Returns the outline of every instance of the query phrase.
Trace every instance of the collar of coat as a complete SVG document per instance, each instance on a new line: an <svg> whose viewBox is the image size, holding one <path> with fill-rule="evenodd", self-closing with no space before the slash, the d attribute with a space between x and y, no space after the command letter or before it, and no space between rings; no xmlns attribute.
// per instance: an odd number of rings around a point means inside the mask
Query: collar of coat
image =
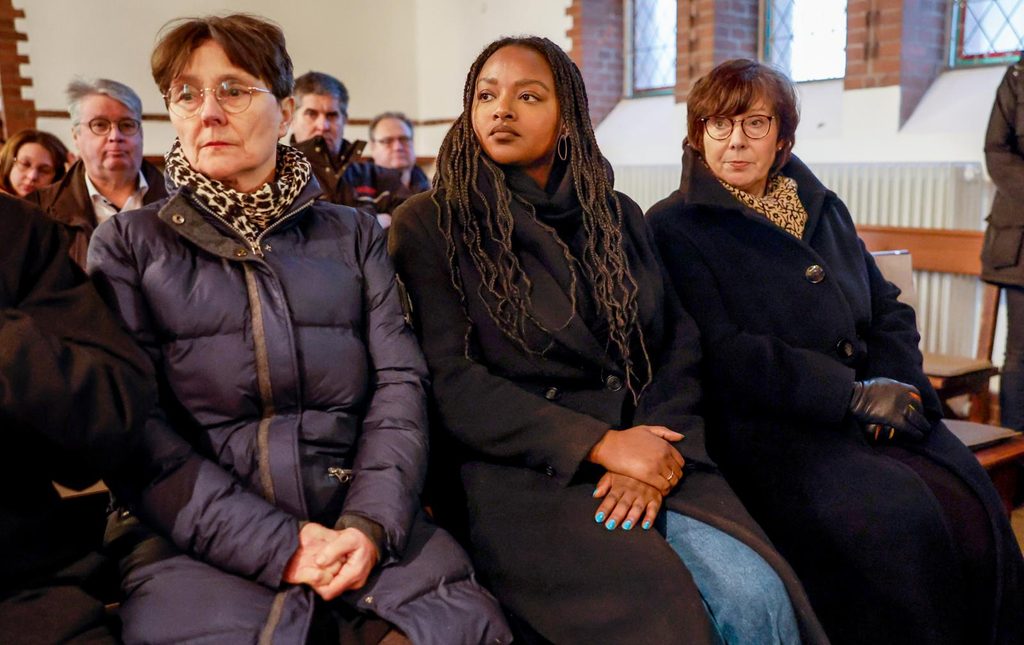
<svg viewBox="0 0 1024 645"><path fill-rule="evenodd" d="M61 181L33 194L31 199L52 217L68 226L77 228L94 229L98 224L85 181L85 167L80 159L75 161ZM153 203L167 195L165 179L161 171L143 159L141 170L149 187L143 198L143 205Z"/></svg>
<svg viewBox="0 0 1024 645"><path fill-rule="evenodd" d="M223 258L236 261L249 261L258 260L260 254L236 231L225 222L221 221L200 203L186 186L174 190L158 212L158 217L174 231L206 251ZM284 229L294 224L299 214L316 201L322 191L314 176L306 184L282 216L263 233Z"/></svg>
<svg viewBox="0 0 1024 645"><path fill-rule="evenodd" d="M514 219L513 244L522 269L530 281L528 309L531 315L548 333L543 333L531 321L527 321L527 339L535 339L530 348L541 353L547 350L543 344L538 345L536 339L542 343L554 341L602 369L618 374L622 374L622 367L617 359L609 354L606 344L597 338L581 315L580 304L591 297L585 290L589 289L589 282L578 268L574 279L573 270L566 261L563 245L554 229L537 218L533 205L513 193L505 182L497 183L489 170L479 161L476 190L470 190L471 217L480 217L484 209L493 209L498 190L508 191L511 211ZM434 198L442 212L455 219L452 223L455 246L454 252L459 264L459 273L466 298L477 297L487 301L493 298L482 284L482 279L462 240L462 225L451 212L444 189L437 189ZM641 287L637 295L640 325L646 327L660 309L661 291L656 288L645 288L645 276L633 275ZM569 182L568 190L574 191L571 172L566 172L562 182ZM641 369L642 357L632 356L637 369ZM493 251L494 243L485 239L482 244ZM574 309L572 296L574 283L577 303ZM624 244L629 244L628 235L623 232ZM441 229L445 228L443 218L438 222ZM634 267L630 270L637 271L645 267Z"/></svg>
<svg viewBox="0 0 1024 645"><path fill-rule="evenodd" d="M337 158L332 156L324 138L319 135L302 142L297 142L293 134L289 141L289 145L297 149L305 155L316 168L329 169L335 176L341 178L348 166L359 159L366 145L366 141L358 140L351 142L343 139Z"/></svg>
<svg viewBox="0 0 1024 645"><path fill-rule="evenodd" d="M683 198L688 206L698 207L702 206L734 212L772 227L778 228L763 216L742 204L722 185L705 163L701 154L687 143L684 147L679 193ZM797 192L808 214L808 219L803 236L804 241L810 239L814 232L827 203L838 198L833 192L827 189L807 166L796 155L791 155L789 160L781 169L782 174L795 180L797 184Z"/></svg>

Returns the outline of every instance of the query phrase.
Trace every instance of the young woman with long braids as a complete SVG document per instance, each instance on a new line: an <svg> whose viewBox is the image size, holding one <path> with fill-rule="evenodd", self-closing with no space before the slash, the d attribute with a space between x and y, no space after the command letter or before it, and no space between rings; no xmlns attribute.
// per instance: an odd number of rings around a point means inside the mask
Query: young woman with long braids
<svg viewBox="0 0 1024 645"><path fill-rule="evenodd" d="M411 198L395 214L389 243L409 295L414 321L431 371L434 397L445 443L433 451L456 461L465 503L449 490L432 500L439 517L461 510L478 570L506 607L524 642L792 643L825 641L797 580L740 504L706 455L696 376L700 345L692 321L664 288L656 252L638 206L613 190L611 173L595 142L582 77L565 52L544 38L502 38L485 48L468 71L463 112L441 145L434 190Z"/></svg>

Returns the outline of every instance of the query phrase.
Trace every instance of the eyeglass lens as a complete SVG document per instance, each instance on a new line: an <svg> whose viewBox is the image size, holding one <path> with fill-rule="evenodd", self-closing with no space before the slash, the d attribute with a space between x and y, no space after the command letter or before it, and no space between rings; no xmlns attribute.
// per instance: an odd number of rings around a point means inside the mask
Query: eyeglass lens
<svg viewBox="0 0 1024 645"><path fill-rule="evenodd" d="M171 87L166 96L169 108L179 116L185 118L192 116L200 110L207 93L212 91L215 99L224 111L231 113L238 113L247 109L251 103L253 92L269 92L260 88L250 87L238 83L224 82L213 88L201 88L186 84L182 84Z"/></svg>
<svg viewBox="0 0 1024 645"><path fill-rule="evenodd" d="M103 118L97 118L88 122L89 129L96 135L101 136L108 134L115 123L107 119ZM120 133L126 136L131 136L137 133L140 126L139 122L133 119L122 119L115 122L116 126Z"/></svg>
<svg viewBox="0 0 1024 645"><path fill-rule="evenodd" d="M739 123L744 134L750 139L759 139L768 135L773 117L766 115L752 115L741 119L734 119L723 116L713 116L705 118L705 127L708 134L713 138L717 140L725 139L732 134L735 124Z"/></svg>

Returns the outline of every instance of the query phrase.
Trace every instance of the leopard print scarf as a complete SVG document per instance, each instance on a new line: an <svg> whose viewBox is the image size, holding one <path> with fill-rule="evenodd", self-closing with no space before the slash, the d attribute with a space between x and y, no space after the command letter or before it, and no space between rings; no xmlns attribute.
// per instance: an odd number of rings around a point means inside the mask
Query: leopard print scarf
<svg viewBox="0 0 1024 645"><path fill-rule="evenodd" d="M740 201L798 239L802 238L808 215L797 193L797 182L791 178L778 174L770 178L763 197L756 197L720 180L723 186Z"/></svg>
<svg viewBox="0 0 1024 645"><path fill-rule="evenodd" d="M167 175L176 187L187 187L195 198L206 208L221 218L251 244L255 245L260 234L280 217L294 201L311 176L311 165L302 153L291 147L277 144L277 163L273 180L251 193L239 192L194 170L190 165L183 152L180 141L176 140L171 149L165 156Z"/></svg>

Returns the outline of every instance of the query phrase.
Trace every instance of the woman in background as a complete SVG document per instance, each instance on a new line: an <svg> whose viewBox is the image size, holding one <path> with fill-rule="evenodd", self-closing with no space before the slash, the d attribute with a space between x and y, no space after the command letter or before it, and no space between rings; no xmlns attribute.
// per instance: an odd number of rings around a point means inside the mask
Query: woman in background
<svg viewBox="0 0 1024 645"><path fill-rule="evenodd" d="M0 187L4 192L20 197L24 197L63 178L68 158L68 150L60 140L52 134L39 130L27 129L18 132L7 141L0 150Z"/></svg>
<svg viewBox="0 0 1024 645"><path fill-rule="evenodd" d="M611 171L596 145L581 74L563 50L544 38L502 38L486 47L470 68L463 97L464 111L442 142L434 191L414 196L396 211L389 240L432 375L434 398L449 445L434 450L455 463L466 501L461 507L478 569L517 623L523 643L769 643L824 642L823 636L792 573L750 519L705 452L697 379L698 339L691 320L664 287L657 255L638 206L613 189ZM442 518L458 496L444 489L433 503Z"/></svg>
<svg viewBox="0 0 1024 645"><path fill-rule="evenodd" d="M832 643L913 643L922 644L1021 643L1024 618L1021 556L998 497L974 456L941 422L939 401L922 370L914 311L897 300L898 290L884 279L859 240L846 206L791 154L798 120L795 87L781 72L753 60L729 60L696 82L688 97L688 129L680 189L651 209L648 217L676 290L700 327L706 388L709 450L744 503L799 574Z"/></svg>

